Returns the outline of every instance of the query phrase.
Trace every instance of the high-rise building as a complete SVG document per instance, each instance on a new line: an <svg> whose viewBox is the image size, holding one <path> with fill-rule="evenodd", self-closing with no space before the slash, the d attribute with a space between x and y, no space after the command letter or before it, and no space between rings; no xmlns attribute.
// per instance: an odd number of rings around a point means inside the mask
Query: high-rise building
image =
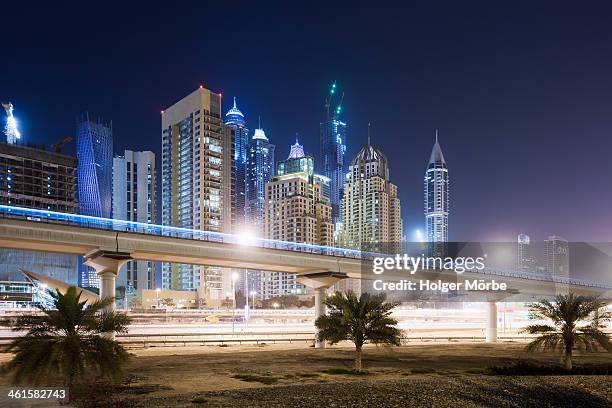
<svg viewBox="0 0 612 408"><path fill-rule="evenodd" d="M246 210L246 223L254 228L257 235L263 234L263 227L264 209L266 185L272 178L274 174L274 159L275 145L270 143L263 129L256 129L254 134L248 145L247 162Z"/></svg>
<svg viewBox="0 0 612 408"><path fill-rule="evenodd" d="M77 153L78 165L77 171L78 177L78 198L80 205L80 214L106 218L110 218L112 213L112 181L113 147L112 123L104 124L99 118L96 122L90 118L88 112L77 119L76 130ZM99 277L93 268L85 266L81 261L79 281L82 287L99 287Z"/></svg>
<svg viewBox="0 0 612 408"><path fill-rule="evenodd" d="M544 242L546 271L552 276L561 277L569 277L570 270L569 261L569 244L567 240L559 236L551 235Z"/></svg>
<svg viewBox="0 0 612 408"><path fill-rule="evenodd" d="M76 179L77 161L74 157L16 144L0 143L0 204L72 213L78 212ZM41 252L0 249L0 281L12 282L25 280L19 270L22 269L49 276L73 285L78 284L78 257L70 255Z"/></svg>
<svg viewBox="0 0 612 408"><path fill-rule="evenodd" d="M368 143L359 152L350 164L347 179L344 185L344 196L342 200L343 228L338 239L342 246L359 249L365 244L381 243L387 246L389 250L393 249L398 251L403 239L403 223L401 215L401 206L396 185L390 182L388 162L386 157L381 150L371 145L368 134ZM336 289L340 291L351 290L360 294L361 282L355 279L346 279L338 283Z"/></svg>
<svg viewBox="0 0 612 408"><path fill-rule="evenodd" d="M99 217L110 218L112 211L112 182L113 148L112 123L103 124L100 120L96 121L90 120L89 114L87 113L77 121L77 132L78 186L78 197L80 205L80 214Z"/></svg>
<svg viewBox="0 0 612 408"><path fill-rule="evenodd" d="M277 166L277 174L266 186L266 195L264 217L264 233L266 238L278 240L324 245L333 245L334 228L332 221L331 206L322 199L320 187L314 180L314 160L312 156L304 156L303 147L296 142L291 148L291 152L287 160L279 162ZM262 297L267 298L291 294L304 294L305 288L298 283L295 274L276 272L265 272L261 279Z"/></svg>
<svg viewBox="0 0 612 408"><path fill-rule="evenodd" d="M319 173L330 179L330 200L332 208L333 218L334 223L341 222L342 218L341 213L341 206L342 190L344 185L345 177L347 171L345 157L347 145L346 136L346 123L340 120L340 116L342 108L343 94L336 108L332 109L333 99L337 92L335 81L331 88L330 94L326 100L326 118L324 122L320 123L320 156Z"/></svg>
<svg viewBox="0 0 612 408"><path fill-rule="evenodd" d="M401 243L403 238L402 229L401 207L397 192L397 186L390 182L387 158L381 150L371 145L368 137L368 144L362 148L350 164L347 180L344 186L344 196L342 201L344 220L343 242L350 248L361 248L362 243Z"/></svg>
<svg viewBox="0 0 612 408"><path fill-rule="evenodd" d="M236 225L241 226L245 224L246 198L246 192L248 179L247 174L248 156L247 158L248 142L248 131L243 113L236 107L236 98L234 97L233 107L226 113L225 120L225 124L233 128L235 136L234 160L236 184L234 197L236 216Z"/></svg>
<svg viewBox="0 0 612 408"><path fill-rule="evenodd" d="M130 150L125 150L124 155L115 157L113 161L113 195L112 218L143 223L155 223L156 219L155 207L156 199L155 154L150 151L135 152ZM125 288L127 295L131 295L136 289L156 289L155 264L151 261L135 260L129 262L120 269L116 286Z"/></svg>
<svg viewBox="0 0 612 408"><path fill-rule="evenodd" d="M529 272L533 272L535 269L535 262L531 254L530 241L530 237L526 234L519 234L517 241L517 269L521 271Z"/></svg>
<svg viewBox="0 0 612 408"><path fill-rule="evenodd" d="M433 243L444 243L448 242L449 191L449 179L448 168L438 141L438 134L436 129L436 138L428 164L424 179L424 194L427 241Z"/></svg>
<svg viewBox="0 0 612 408"><path fill-rule="evenodd" d="M191 228L206 231L231 232L235 219L235 201L233 196L236 182L234 160L235 144L235 130L230 126L225 126L221 116L221 95L201 87L162 112L162 225ZM167 289L186 290L197 290L203 300L215 301L223 298L225 293L231 288L231 273L220 268L164 263L162 269L162 286Z"/></svg>

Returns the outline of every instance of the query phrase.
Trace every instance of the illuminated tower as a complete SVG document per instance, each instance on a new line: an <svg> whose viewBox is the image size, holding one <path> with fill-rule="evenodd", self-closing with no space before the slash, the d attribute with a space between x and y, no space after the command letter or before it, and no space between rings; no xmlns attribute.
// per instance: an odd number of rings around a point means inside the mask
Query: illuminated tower
<svg viewBox="0 0 612 408"><path fill-rule="evenodd" d="M326 111L326 120L320 124L320 150L319 173L330 179L330 202L332 207L333 223L341 222L341 210L340 206L342 195L342 191L345 175L347 171L345 159L346 149L346 123L340 120L340 115L342 110L343 94L340 98L337 107L333 110L332 105L333 99L337 92L336 82L334 82L325 103Z"/></svg>
<svg viewBox="0 0 612 408"><path fill-rule="evenodd" d="M235 219L235 204L233 192L235 188L234 145L235 132L232 126L228 126L223 123L221 109L222 95L211 91L201 86L162 112L161 118L162 166L162 223L167 226L182 227L206 231L231 233ZM227 270L216 267L205 267L193 265L163 263L162 268L162 288L169 289L198 291L200 298L204 299L210 304L219 304L231 286L231 275Z"/></svg>
<svg viewBox="0 0 612 408"><path fill-rule="evenodd" d="M236 225L241 226L245 224L245 214L247 179L247 159L248 137L248 131L243 113L236 107L236 99L234 96L233 107L226 113L225 120L225 124L233 128L235 132L235 137L234 160L236 182L234 199L235 203L236 219Z"/></svg>
<svg viewBox="0 0 612 408"><path fill-rule="evenodd" d="M435 243L443 243L448 242L449 189L449 178L447 165L442 152L438 139L438 133L436 129L436 137L424 179L424 194L427 241Z"/></svg>
<svg viewBox="0 0 612 408"><path fill-rule="evenodd" d="M89 113L77 120L77 151L78 167L77 171L78 181L78 197L80 205L80 214L106 218L111 218L112 208L112 183L113 149L112 123L104 124L100 121L95 122L89 118Z"/></svg>
<svg viewBox="0 0 612 408"><path fill-rule="evenodd" d="M246 223L254 227L257 235L263 234L264 203L265 201L265 186L272 178L274 174L274 157L275 145L270 143L263 129L256 129L254 134L248 145L247 154L247 174L246 197L245 209L246 217Z"/></svg>
<svg viewBox="0 0 612 408"><path fill-rule="evenodd" d="M96 121L90 120L89 114L87 113L77 120L76 133L78 167L77 172L78 180L77 184L80 207L80 214L106 218L110 218L112 213L112 182L113 160L113 146L112 123L104 124L100 120ZM84 287L99 287L99 277L93 268L80 264L80 285Z"/></svg>

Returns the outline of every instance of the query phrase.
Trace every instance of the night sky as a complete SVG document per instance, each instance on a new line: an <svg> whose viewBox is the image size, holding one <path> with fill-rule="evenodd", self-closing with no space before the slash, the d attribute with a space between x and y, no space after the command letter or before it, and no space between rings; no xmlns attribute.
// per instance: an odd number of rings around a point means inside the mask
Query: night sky
<svg viewBox="0 0 612 408"><path fill-rule="evenodd" d="M90 10L85 2L63 6L54 1L43 7L29 3L26 10L12 10L2 5L3 60L0 67L0 99L12 101L26 141L48 145L75 132L75 116L85 111L113 122L116 154L126 149L156 151L160 165L160 112L201 85L224 95L224 113L235 95L252 131L260 114L268 138L276 145L277 161L285 158L297 132L306 152L318 155L319 122L324 118L324 99L334 79L345 93L344 119L348 124L349 161L366 141L368 121L372 123L372 142L388 155L392 181L399 186L406 235L411 239L416 228L423 228L423 177L437 127L451 177L450 240L515 240L517 232L526 232L536 241L554 233L571 240L612 241L612 18L612 11L602 3L520 2L415 2L400 8L366 8L351 4L306 2L306 7L275 3L231 1L207 7L204 2L159 8L150 2L135 6L101 3ZM74 153L74 143L65 150Z"/></svg>

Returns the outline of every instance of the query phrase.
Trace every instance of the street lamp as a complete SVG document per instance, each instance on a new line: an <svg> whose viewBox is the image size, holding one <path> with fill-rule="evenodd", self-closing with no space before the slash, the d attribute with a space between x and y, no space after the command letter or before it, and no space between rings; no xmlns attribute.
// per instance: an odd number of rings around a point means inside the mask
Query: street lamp
<svg viewBox="0 0 612 408"><path fill-rule="evenodd" d="M159 309L160 307L160 294L161 290L160 288L156 288L157 305L156 308Z"/></svg>
<svg viewBox="0 0 612 408"><path fill-rule="evenodd" d="M275 310L277 310L279 307L280 306L279 303L275 302L272 304L272 305Z"/></svg>

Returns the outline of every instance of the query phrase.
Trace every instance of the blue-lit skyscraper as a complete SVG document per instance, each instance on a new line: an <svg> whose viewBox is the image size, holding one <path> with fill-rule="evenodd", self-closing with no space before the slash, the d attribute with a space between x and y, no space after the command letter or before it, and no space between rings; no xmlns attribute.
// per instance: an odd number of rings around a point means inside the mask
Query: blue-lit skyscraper
<svg viewBox="0 0 612 408"><path fill-rule="evenodd" d="M108 124L103 124L100 119L96 122L91 120L88 113L77 120L76 130L77 152L78 165L77 170L77 178L78 198L80 205L80 214L99 217L110 218L112 214L112 188L113 154L112 122ZM79 285L85 287L98 287L99 279L93 268L80 265Z"/></svg>
<svg viewBox="0 0 612 408"><path fill-rule="evenodd" d="M246 214L246 223L255 227L257 233L261 234L263 230L262 221L263 223L265 195L265 185L271 180L274 175L274 157L275 145L271 144L262 129L256 129L254 134L248 145L247 152L247 174L245 210Z"/></svg>
<svg viewBox="0 0 612 408"><path fill-rule="evenodd" d="M242 112L236 107L236 99L235 97L233 106L226 114L225 124L231 127L235 130L235 137L234 158L236 183L234 201L235 199L236 225L240 226L245 224L246 187L247 183L247 162L248 128L246 127L245 118Z"/></svg>
<svg viewBox="0 0 612 408"><path fill-rule="evenodd" d="M341 222L341 210L340 205L342 197L342 190L347 172L347 168L345 160L346 148L346 123L340 120L341 115L343 94L337 106L333 109L332 104L337 93L336 82L331 87L330 94L326 100L326 120L320 124L320 148L319 173L330 179L330 199L334 223Z"/></svg>
<svg viewBox="0 0 612 408"><path fill-rule="evenodd" d="M112 124L104 124L100 121L96 122L90 120L88 113L77 121L77 152L78 166L77 170L78 182L78 198L80 205L80 213L86 215L110 218L112 213L112 182L113 160L113 147Z"/></svg>
<svg viewBox="0 0 612 408"><path fill-rule="evenodd" d="M437 130L436 131L436 138L429 161L424 179L424 194L427 241L435 243L443 243L448 241L449 190L449 177L447 165L442 152L438 139Z"/></svg>

